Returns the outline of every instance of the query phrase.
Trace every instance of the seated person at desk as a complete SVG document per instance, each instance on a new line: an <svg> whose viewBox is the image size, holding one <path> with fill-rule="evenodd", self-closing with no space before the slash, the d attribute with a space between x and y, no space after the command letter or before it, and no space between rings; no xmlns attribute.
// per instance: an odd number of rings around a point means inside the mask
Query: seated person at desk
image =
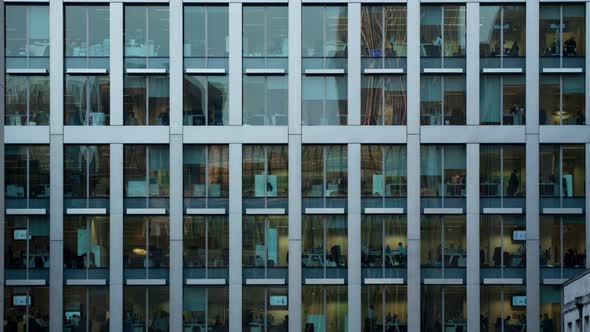
<svg viewBox="0 0 590 332"><path fill-rule="evenodd" d="M169 108L166 108L163 112L159 114L157 119L158 125L169 125Z"/></svg>
<svg viewBox="0 0 590 332"><path fill-rule="evenodd" d="M138 125L138 121L135 115L135 112L131 111L128 113L128 117L126 123L128 125Z"/></svg>
<svg viewBox="0 0 590 332"><path fill-rule="evenodd" d="M577 44L574 37L570 37L569 39L564 42L563 55L566 56L576 56L577 54Z"/></svg>

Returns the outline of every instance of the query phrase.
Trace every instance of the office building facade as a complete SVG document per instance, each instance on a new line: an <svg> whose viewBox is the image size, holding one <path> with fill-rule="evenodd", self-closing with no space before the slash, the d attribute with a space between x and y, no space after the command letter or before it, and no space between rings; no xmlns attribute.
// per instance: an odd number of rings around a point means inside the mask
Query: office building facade
<svg viewBox="0 0 590 332"><path fill-rule="evenodd" d="M4 331L516 331L561 331L561 283L590 265L586 250L590 245L590 128L587 121L588 89L590 3L583 1L320 1L312 0L268 1L137 1L0 0L2 104L0 179L1 241L0 304Z"/></svg>

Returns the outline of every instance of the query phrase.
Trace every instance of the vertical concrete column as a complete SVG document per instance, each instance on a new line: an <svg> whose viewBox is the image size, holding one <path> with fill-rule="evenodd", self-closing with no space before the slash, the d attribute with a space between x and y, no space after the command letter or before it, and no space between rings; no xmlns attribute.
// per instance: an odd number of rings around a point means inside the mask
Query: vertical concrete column
<svg viewBox="0 0 590 332"><path fill-rule="evenodd" d="M123 41L124 28L123 27L123 3L119 2L110 2L110 21L109 25L110 37L109 77L110 81L110 126L119 126L123 125L123 88L124 84Z"/></svg>
<svg viewBox="0 0 590 332"><path fill-rule="evenodd" d="M527 236L526 247L527 257L535 258L539 256L539 126L539 9L539 0L526 0L526 107L526 226ZM527 325L533 328L540 326L539 316L540 312L540 275L538 259L527 259L526 264L527 321Z"/></svg>
<svg viewBox="0 0 590 332"><path fill-rule="evenodd" d="M358 2L350 2L348 6L348 78L348 125L360 125L361 117L360 109L361 107L360 94L361 86L360 82L361 76L361 4Z"/></svg>
<svg viewBox="0 0 590 332"><path fill-rule="evenodd" d="M467 330L476 332L480 330L480 279L479 252L480 248L479 237L479 217L480 213L479 186L480 162L479 155L479 144L467 144L466 151L467 180L466 189L467 198L466 205L466 228L467 250L466 288L467 294Z"/></svg>
<svg viewBox="0 0 590 332"><path fill-rule="evenodd" d="M361 216L361 144L349 144L348 147L348 255L348 328L349 332L362 331L361 314Z"/></svg>
<svg viewBox="0 0 590 332"><path fill-rule="evenodd" d="M5 170L4 121L0 121L0 211L3 222L0 222L0 234L4 234L5 222ZM5 86L5 51L4 38L0 38L0 86ZM0 321L4 322L4 282L5 278L4 273L4 269L0 269ZM4 93L0 93L0 118L5 119L5 98ZM4 237L0 237L0 266L5 267L4 256ZM4 10L4 0L0 0L0 17L5 17ZM0 37L5 35L4 29L5 30L4 24L0 24ZM0 332L4 332L4 324L0 324Z"/></svg>
<svg viewBox="0 0 590 332"><path fill-rule="evenodd" d="M229 125L242 125L242 3L232 2L229 5L229 90Z"/></svg>
<svg viewBox="0 0 590 332"><path fill-rule="evenodd" d="M527 235L526 246L527 257L539 257L540 234L539 233L539 192L538 188L539 170L539 135L527 135L526 144L526 231ZM540 326L539 318L540 308L540 282L539 259L527 259L526 266L527 317L527 325L533 327Z"/></svg>
<svg viewBox="0 0 590 332"><path fill-rule="evenodd" d="M63 321L62 317L63 311L63 170L63 158L64 154L63 147L63 135L56 135L50 134L50 154L49 158L50 168L50 208L49 212L50 232L49 257L49 281L51 286L49 292L49 307L50 323L49 327L51 332L63 331Z"/></svg>
<svg viewBox="0 0 590 332"><path fill-rule="evenodd" d="M420 135L408 135L407 148L407 218L407 245L408 247L407 252L408 256L407 263L408 311L408 331L420 331L420 315L421 311L420 302L421 286L420 263L420 163Z"/></svg>
<svg viewBox="0 0 590 332"><path fill-rule="evenodd" d="M294 331L302 331L302 319L301 315L302 307L302 263L301 259L302 245L302 218L301 179L301 135L289 135L289 174L288 178L289 184L289 202L288 211L289 227L288 231L289 235L288 240L289 251L288 255L289 267L289 278L288 282L289 294L288 300L289 320L289 330Z"/></svg>
<svg viewBox="0 0 590 332"><path fill-rule="evenodd" d="M229 163L231 166L229 172L229 181L230 185L229 200L229 299L229 317L230 331L241 331L242 317L242 144L229 144Z"/></svg>
<svg viewBox="0 0 590 332"><path fill-rule="evenodd" d="M466 51L466 96L467 108L466 121L467 125L479 125L479 89L480 85L479 80L480 76L479 63L479 2L467 2L466 7L466 38L467 42Z"/></svg>
<svg viewBox="0 0 590 332"><path fill-rule="evenodd" d="M170 0L169 7L170 23L170 57L170 75L169 79L170 89L170 135L182 134L183 118L183 69L183 39L183 5L182 0Z"/></svg>
<svg viewBox="0 0 590 332"><path fill-rule="evenodd" d="M183 5L182 0L170 0L169 6L170 22L170 68L170 138L169 142L170 164L170 202L169 206L170 230L170 263L169 286L170 321L170 331L183 331L183 199L183 119L182 115L183 109L183 91L182 87L183 75L183 47L179 47L183 44Z"/></svg>
<svg viewBox="0 0 590 332"><path fill-rule="evenodd" d="M301 75L302 70L301 51L301 41L302 37L301 26L302 19L301 14L302 9L301 0L291 0L288 4L288 23L289 27L288 42L289 47L288 70L288 112L289 116L288 143L289 156L288 173L289 190L288 197L288 220L289 225L288 230L289 250L288 255L289 267L288 293L289 331L302 331L302 265L301 261L302 245L302 210L301 187L301 145L302 141L301 130Z"/></svg>
<svg viewBox="0 0 590 332"><path fill-rule="evenodd" d="M408 1L407 6L407 85L407 103L408 107L407 124L407 233L408 259L407 269L408 319L408 331L420 331L420 315L421 311L420 302L421 286L420 265L420 157L420 27L420 1Z"/></svg>
<svg viewBox="0 0 590 332"><path fill-rule="evenodd" d="M51 332L63 331L63 214L63 102L63 22L63 1L51 1L49 5L50 37L50 57L49 61L50 99L50 206L49 214L50 230L50 244L49 253L50 257L49 274L50 290L49 307L50 323L49 327Z"/></svg>
<svg viewBox="0 0 590 332"><path fill-rule="evenodd" d="M590 163L590 143L586 143L585 146L585 195L586 199L585 204L585 230L586 234L585 241L586 248L590 248L590 173L589 169ZM590 268L590 259L589 255L586 255L586 268ZM587 124L588 126L588 119Z"/></svg>
<svg viewBox="0 0 590 332"><path fill-rule="evenodd" d="M109 205L110 213L110 244L109 283L109 327L110 331L118 331L122 329L123 311L123 216L123 205L124 199L123 195L124 173L124 148L123 144L110 144L110 201Z"/></svg>
<svg viewBox="0 0 590 332"><path fill-rule="evenodd" d="M170 314L170 331L179 331L183 330L183 319L182 315L183 311L183 143L181 134L171 134L169 147L170 151L170 205L169 209L170 227L170 275L169 280Z"/></svg>

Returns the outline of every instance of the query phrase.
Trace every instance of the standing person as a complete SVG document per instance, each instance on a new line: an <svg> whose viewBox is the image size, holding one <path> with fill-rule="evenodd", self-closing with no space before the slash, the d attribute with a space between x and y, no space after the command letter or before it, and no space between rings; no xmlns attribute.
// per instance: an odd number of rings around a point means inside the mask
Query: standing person
<svg viewBox="0 0 590 332"><path fill-rule="evenodd" d="M509 179L508 184L507 192L507 196L512 197L516 195L518 188L519 183L518 176L517 177L518 170L514 169Z"/></svg>

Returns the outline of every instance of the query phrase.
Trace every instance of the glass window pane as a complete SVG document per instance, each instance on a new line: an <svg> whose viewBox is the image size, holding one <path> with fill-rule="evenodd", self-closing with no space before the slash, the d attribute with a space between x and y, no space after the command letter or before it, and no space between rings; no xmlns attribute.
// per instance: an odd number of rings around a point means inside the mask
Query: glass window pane
<svg viewBox="0 0 590 332"><path fill-rule="evenodd" d="M30 198L49 198L49 186L50 182L49 173L49 146L29 146L29 182L28 184L30 192Z"/></svg>
<svg viewBox="0 0 590 332"><path fill-rule="evenodd" d="M109 8L106 6L83 6L74 5L65 7L65 55L72 57L101 57L108 56L110 52L109 19Z"/></svg>
<svg viewBox="0 0 590 332"><path fill-rule="evenodd" d="M266 36L267 22L266 11L267 7L257 6L245 6L243 9L243 56L257 56L259 57L266 56L266 42L267 44Z"/></svg>
<svg viewBox="0 0 590 332"><path fill-rule="evenodd" d="M504 55L513 57L520 56L520 57L525 56L526 44L526 10L524 5L512 5L508 6L503 6L504 14L504 26L503 31L504 37Z"/></svg>
<svg viewBox="0 0 590 332"><path fill-rule="evenodd" d="M146 331L151 330L167 332L169 327L169 291L167 286L123 286L123 331Z"/></svg>
<svg viewBox="0 0 590 332"><path fill-rule="evenodd" d="M228 6L207 6L207 52L209 57L227 57L229 49L229 27Z"/></svg>
<svg viewBox="0 0 590 332"><path fill-rule="evenodd" d="M363 197L382 197L384 194L383 182L384 184L383 173L383 147L376 145L361 145L361 192Z"/></svg>
<svg viewBox="0 0 590 332"><path fill-rule="evenodd" d="M110 241L109 234L109 221L108 217L79 217L69 216L64 223L64 265L68 268L74 269L99 268L108 268L109 264L109 245Z"/></svg>
<svg viewBox="0 0 590 332"><path fill-rule="evenodd" d="M183 317L185 330L192 330L201 326L208 330L213 329L213 331L225 332L229 330L228 287L205 287L185 286L183 297Z"/></svg>
<svg viewBox="0 0 590 332"><path fill-rule="evenodd" d="M579 5L563 5L563 28L562 32L563 48L563 56L585 56L585 9L583 5Z"/></svg>
<svg viewBox="0 0 590 332"><path fill-rule="evenodd" d="M330 125L347 125L347 113L348 109L347 96L347 77L336 77L324 77L326 88L325 113L325 121L321 124Z"/></svg>
<svg viewBox="0 0 590 332"><path fill-rule="evenodd" d="M147 164L146 163L147 150L145 145L124 145L124 167L125 197L146 197L148 192L147 188L146 175Z"/></svg>
<svg viewBox="0 0 590 332"><path fill-rule="evenodd" d="M205 86L207 78L202 76L197 76L185 75L183 82L184 95L183 100L183 125L206 125L207 123L206 119L207 95L206 87Z"/></svg>
<svg viewBox="0 0 590 332"><path fill-rule="evenodd" d="M525 149L523 145L503 145L503 168L502 173L504 178L503 183L504 183L503 194L509 197L520 197L525 195L525 185L526 173L525 168L526 164Z"/></svg>
<svg viewBox="0 0 590 332"><path fill-rule="evenodd" d="M27 14L28 6L21 6L7 5L5 8L5 45L6 56L28 56L28 48L27 41L28 37L27 32Z"/></svg>
<svg viewBox="0 0 590 332"><path fill-rule="evenodd" d="M407 107L406 84L406 76L400 76L398 77L385 77L384 80L384 122L385 125L405 125L407 116Z"/></svg>
<svg viewBox="0 0 590 332"><path fill-rule="evenodd" d="M49 287L4 287L4 314L6 318L6 330L15 331L33 331L36 329L39 331L49 331L49 301L50 295ZM29 301L30 305L16 306L12 304L16 301ZM35 313L33 317L31 313Z"/></svg>
<svg viewBox="0 0 590 332"><path fill-rule="evenodd" d="M325 32L326 40L325 42L326 52L325 56L330 57L347 57L347 35L348 31L347 27L348 19L346 6L325 6L326 14L326 23Z"/></svg>
<svg viewBox="0 0 590 332"><path fill-rule="evenodd" d="M288 147L285 145L274 145L268 147L267 157L268 163L267 169L268 173L267 178L267 192L267 197L288 197Z"/></svg>
<svg viewBox="0 0 590 332"><path fill-rule="evenodd" d="M168 76L157 77L156 75L152 77L147 77L148 83L148 113L149 117L148 121L148 125L160 125L169 126L169 80Z"/></svg>
<svg viewBox="0 0 590 332"><path fill-rule="evenodd" d="M439 196L443 193L441 192L442 174L442 147L435 145L421 145L421 152L420 164L421 172L421 197L432 197Z"/></svg>
<svg viewBox="0 0 590 332"><path fill-rule="evenodd" d="M206 19L208 7L206 6L184 6L184 18L183 22L184 26L184 57L204 57L206 54L206 40L207 42L206 33ZM221 23L219 27L221 29Z"/></svg>
<svg viewBox="0 0 590 332"><path fill-rule="evenodd" d="M26 198L30 195L26 192L27 185L27 179L28 175L27 171L28 157L27 146L7 145L5 148L5 194L7 198Z"/></svg>
<svg viewBox="0 0 590 332"><path fill-rule="evenodd" d="M381 6L362 6L361 13L361 52L362 56L377 57L382 57L383 55L384 21L384 8Z"/></svg>
<svg viewBox="0 0 590 332"><path fill-rule="evenodd" d="M243 123L250 125L287 125L288 103L288 83L286 77L260 76L246 76L243 77L244 83L244 116Z"/></svg>
<svg viewBox="0 0 590 332"><path fill-rule="evenodd" d="M440 57L442 54L441 50L443 41L442 38L442 32L443 12L441 6L421 6L420 32L421 56L426 57Z"/></svg>
<svg viewBox="0 0 590 332"><path fill-rule="evenodd" d="M442 92L442 83L443 79L441 76L433 75L423 75L420 80L420 116L422 125L442 125L442 99L443 101Z"/></svg>
<svg viewBox="0 0 590 332"><path fill-rule="evenodd" d="M502 77L502 90L503 112L503 125L525 125L525 119L526 114L525 109L526 100L525 77L521 75L513 76L506 75Z"/></svg>
<svg viewBox="0 0 590 332"><path fill-rule="evenodd" d="M124 239L123 243L124 263L124 268L163 268L169 266L169 222L167 217L126 216L124 222Z"/></svg>
<svg viewBox="0 0 590 332"><path fill-rule="evenodd" d="M66 145L64 148L64 196L84 198L89 197L108 197L109 193L109 166L110 162L108 145Z"/></svg>
<svg viewBox="0 0 590 332"><path fill-rule="evenodd" d="M573 76L563 76L562 79L563 84L562 109L562 124L575 125L586 125L585 116L585 77L582 75L575 75Z"/></svg>
<svg viewBox="0 0 590 332"><path fill-rule="evenodd" d="M168 7L148 7L147 10L148 39L147 48L147 55L150 56L167 57L169 54L169 28Z"/></svg>
<svg viewBox="0 0 590 332"><path fill-rule="evenodd" d="M406 24L407 11L406 6L384 6L385 24L385 56L390 57L405 57L407 53L407 22Z"/></svg>
<svg viewBox="0 0 590 332"><path fill-rule="evenodd" d="M49 6L28 6L29 13L28 22L29 52L29 56L49 56Z"/></svg>
<svg viewBox="0 0 590 332"><path fill-rule="evenodd" d="M227 76L212 76L208 78L208 118L207 125L223 125L229 123L229 104L228 93L229 89L228 78Z"/></svg>
<svg viewBox="0 0 590 332"><path fill-rule="evenodd" d="M540 91L544 92L540 94L540 106L539 123L543 125L560 124L561 105L560 101L561 89L560 76L556 75L541 75L540 80Z"/></svg>
<svg viewBox="0 0 590 332"><path fill-rule="evenodd" d="M65 56L88 56L88 45L87 34L88 30L87 7L83 6L65 6L65 27L64 32L65 46Z"/></svg>
<svg viewBox="0 0 590 332"><path fill-rule="evenodd" d="M94 7L88 7L88 24L91 28L89 32L88 39L89 50L88 53L91 56L102 56L107 57L110 53L110 40L109 19L110 11L108 6L98 6Z"/></svg>
<svg viewBox="0 0 590 332"><path fill-rule="evenodd" d="M561 44L560 24L561 6L557 5L544 5L540 7L540 41L539 48L542 56L559 56L561 53Z"/></svg>
<svg viewBox="0 0 590 332"><path fill-rule="evenodd" d="M243 197L265 197L269 187L265 188L265 179L266 175L265 171L266 167L266 162L265 158L266 150L264 146L255 145L257 146L248 145L243 147L243 166L242 164L243 172Z"/></svg>
<svg viewBox="0 0 590 332"><path fill-rule="evenodd" d="M302 79L302 124L307 125L314 125L325 124L326 120L324 115L326 92L325 82L323 77L316 77L304 76Z"/></svg>
<svg viewBox="0 0 590 332"><path fill-rule="evenodd" d="M269 56L275 56L286 57L288 54L288 6L273 6L271 7L267 7L267 36L266 47L267 49L266 54Z"/></svg>
<svg viewBox="0 0 590 332"><path fill-rule="evenodd" d="M444 170L446 191L444 195L465 197L466 173L466 167L465 146L461 145L444 146Z"/></svg>
<svg viewBox="0 0 590 332"><path fill-rule="evenodd" d="M108 330L109 318L107 313L109 312L109 291L108 287L89 287L67 286L64 289L64 295L63 299L64 305L64 321L63 323L65 328L69 327L83 331L89 331L87 332Z"/></svg>
<svg viewBox="0 0 590 332"><path fill-rule="evenodd" d="M49 121L49 76L29 76L30 92L29 93L29 125L48 125Z"/></svg>
<svg viewBox="0 0 590 332"><path fill-rule="evenodd" d="M147 93L146 88L147 82L146 77L138 76L132 76L126 75L124 82L124 101L125 125L147 125L146 116L146 97Z"/></svg>
<svg viewBox="0 0 590 332"><path fill-rule="evenodd" d="M560 186L558 180L561 166L560 149L559 145L544 144L539 146L540 154L540 164L539 171L540 175L539 186L540 196L560 196Z"/></svg>
<svg viewBox="0 0 590 332"><path fill-rule="evenodd" d="M147 31L146 27L147 11L147 7L137 6L125 6L125 20L124 24L125 54L126 57L133 57L148 56L146 37Z"/></svg>
<svg viewBox="0 0 590 332"><path fill-rule="evenodd" d="M325 147L325 167L326 197L346 197L348 188L347 183L348 179L347 172L347 146L333 145Z"/></svg>
<svg viewBox="0 0 590 332"><path fill-rule="evenodd" d="M324 32L324 7L316 6L303 6L302 9L302 57L323 57L325 54L324 47L325 43ZM317 33L321 31L323 33Z"/></svg>
<svg viewBox="0 0 590 332"><path fill-rule="evenodd" d="M562 177L562 194L566 197L584 197L585 193L585 149L583 145L563 145Z"/></svg>
<svg viewBox="0 0 590 332"><path fill-rule="evenodd" d="M65 119L66 125L109 125L110 99L109 76L90 76L66 75L65 90L64 95Z"/></svg>
<svg viewBox="0 0 590 332"><path fill-rule="evenodd" d="M501 114L502 110L501 100L502 102L502 77L495 75L482 75L480 78L480 123L483 125L498 125L502 124Z"/></svg>
<svg viewBox="0 0 590 332"><path fill-rule="evenodd" d="M149 195L152 197L169 197L169 151L168 146L162 145L153 145L148 147L149 159L148 172L149 190Z"/></svg>
<svg viewBox="0 0 590 332"><path fill-rule="evenodd" d="M500 50L502 27L501 23L502 21L502 6L480 6L480 57L501 56L503 52Z"/></svg>
<svg viewBox="0 0 590 332"><path fill-rule="evenodd" d="M445 6L443 16L444 14L444 34L443 38L444 46L444 57L452 57L465 56L466 38L466 28L465 24L466 16L465 6L461 5L462 6Z"/></svg>
<svg viewBox="0 0 590 332"><path fill-rule="evenodd" d="M383 78L378 76L370 76L364 75L361 80L361 98L362 108L361 123L364 125L379 125L384 124L383 107L383 98L384 90L382 85L383 83Z"/></svg>
<svg viewBox="0 0 590 332"><path fill-rule="evenodd" d="M270 268L287 266L288 246L288 221L286 216L249 216L244 219L243 232L243 265L246 267Z"/></svg>
<svg viewBox="0 0 590 332"><path fill-rule="evenodd" d="M347 290L346 286L303 286L302 305L302 315L304 330L309 331L323 331L330 332L343 331L346 329L348 313L347 306Z"/></svg>
<svg viewBox="0 0 590 332"><path fill-rule="evenodd" d="M465 81L465 76L461 75L457 76L443 77L444 97L443 101L444 109L444 125L464 125L466 121L466 104Z"/></svg>
<svg viewBox="0 0 590 332"><path fill-rule="evenodd" d="M5 265L7 269L49 269L49 221L47 217L43 216L32 216L28 217L20 216L7 216L5 220L5 232L4 236L5 242Z"/></svg>
<svg viewBox="0 0 590 332"><path fill-rule="evenodd" d="M324 147L322 146L302 145L302 156L306 156L302 160L301 164L302 170L302 195L305 197L324 197Z"/></svg>
<svg viewBox="0 0 590 332"><path fill-rule="evenodd" d="M20 76L6 75L5 100L5 125L24 125L28 123L27 114L27 90L28 80L26 76Z"/></svg>

